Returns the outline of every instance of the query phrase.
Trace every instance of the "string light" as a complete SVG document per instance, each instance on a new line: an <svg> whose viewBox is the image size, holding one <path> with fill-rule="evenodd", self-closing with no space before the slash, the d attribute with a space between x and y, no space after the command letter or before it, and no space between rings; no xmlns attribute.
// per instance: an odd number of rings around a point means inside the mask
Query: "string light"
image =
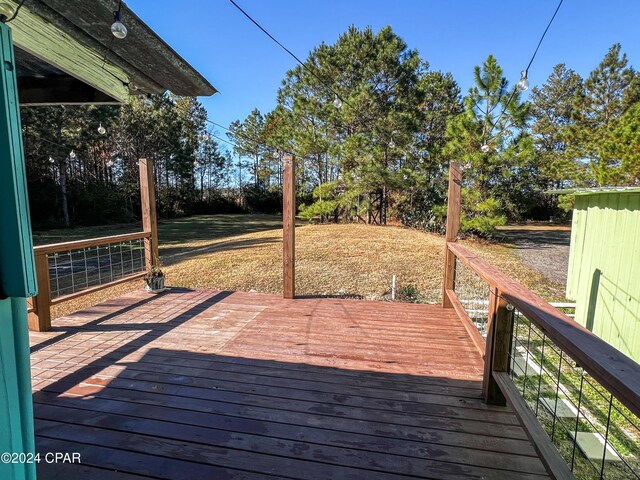
<svg viewBox="0 0 640 480"><path fill-rule="evenodd" d="M100 123L98 128L97 130L99 134L104 135L106 132L106 130L102 124Z"/></svg>
<svg viewBox="0 0 640 480"><path fill-rule="evenodd" d="M74 159L76 158L76 154L73 149L72 149L70 153L69 154L69 158L73 160Z"/></svg>
<svg viewBox="0 0 640 480"><path fill-rule="evenodd" d="M333 104L336 109L341 109L343 105L343 102L337 94L335 94L335 98L334 99Z"/></svg>
<svg viewBox="0 0 640 480"><path fill-rule="evenodd" d="M517 83L517 87L520 91L524 91L528 90L529 86L528 74L527 70L523 70L521 73L521 78L519 82Z"/></svg>
<svg viewBox="0 0 640 480"><path fill-rule="evenodd" d="M55 161L52 156L49 156L49 159L48 159L51 164L55 163Z"/></svg>
<svg viewBox="0 0 640 480"><path fill-rule="evenodd" d="M114 37L118 39L124 39L127 35L127 29L125 25L121 21L121 9L122 3L120 0L117 10L113 12L114 17L114 21L111 27L111 31Z"/></svg>
<svg viewBox="0 0 640 480"><path fill-rule="evenodd" d="M481 147L481 151L484 153L488 153L490 150L490 148L488 144L484 143Z"/></svg>

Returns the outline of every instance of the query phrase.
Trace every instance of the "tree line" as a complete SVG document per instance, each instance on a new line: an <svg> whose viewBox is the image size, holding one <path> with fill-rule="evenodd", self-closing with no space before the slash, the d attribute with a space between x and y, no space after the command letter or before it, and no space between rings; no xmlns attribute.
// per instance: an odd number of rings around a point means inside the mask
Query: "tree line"
<svg viewBox="0 0 640 480"><path fill-rule="evenodd" d="M534 87L526 101L521 88L508 82L496 58L490 56L473 70L474 84L464 96L451 73L436 71L387 26L378 32L351 27L332 45L322 44L311 51L303 65L288 71L277 94L277 107L264 114L255 108L246 118L232 122L224 132L209 132L205 109L196 99L167 95L133 99L122 107L48 107L23 109L23 124L33 222L47 226L133 220L139 210L137 183L137 159L154 158L159 212L163 216L242 210L276 212L281 207L282 157L289 152L296 156L300 216L315 220L385 224L393 218L409 226L435 231L443 230L449 162L456 161L464 166L463 203L463 230L484 234L507 222L567 215L572 197L547 195L546 190L576 187L640 184L640 76L630 65L619 44L613 46L586 79L564 64L556 65L544 85ZM108 133L100 134L95 124L102 125Z"/></svg>

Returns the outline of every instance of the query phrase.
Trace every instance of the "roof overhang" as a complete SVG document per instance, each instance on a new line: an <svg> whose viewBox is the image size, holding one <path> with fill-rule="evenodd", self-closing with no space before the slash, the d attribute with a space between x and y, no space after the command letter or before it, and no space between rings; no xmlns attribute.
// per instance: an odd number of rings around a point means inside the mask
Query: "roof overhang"
<svg viewBox="0 0 640 480"><path fill-rule="evenodd" d="M217 92L214 87L123 4L121 17L128 30L126 39L115 39L110 30L114 11L118 6L118 0L27 0L10 24L16 53L16 59L21 105L36 105L96 103L122 103L132 94L162 93L168 90L177 95L190 96L208 96ZM10 17L19 3L14 0L0 1L0 12Z"/></svg>
<svg viewBox="0 0 640 480"><path fill-rule="evenodd" d="M563 189L551 190L545 191L546 194L569 195L587 195L611 193L640 193L640 187L594 187L592 188L585 188Z"/></svg>

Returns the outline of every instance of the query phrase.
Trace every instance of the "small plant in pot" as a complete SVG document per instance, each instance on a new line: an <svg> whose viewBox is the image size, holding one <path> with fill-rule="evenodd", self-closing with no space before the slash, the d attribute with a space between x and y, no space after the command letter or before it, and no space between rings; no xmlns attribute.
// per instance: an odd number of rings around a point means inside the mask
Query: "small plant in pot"
<svg viewBox="0 0 640 480"><path fill-rule="evenodd" d="M165 276L161 268L159 259L156 257L151 267L144 278L146 283L146 290L149 292L157 293L165 291Z"/></svg>

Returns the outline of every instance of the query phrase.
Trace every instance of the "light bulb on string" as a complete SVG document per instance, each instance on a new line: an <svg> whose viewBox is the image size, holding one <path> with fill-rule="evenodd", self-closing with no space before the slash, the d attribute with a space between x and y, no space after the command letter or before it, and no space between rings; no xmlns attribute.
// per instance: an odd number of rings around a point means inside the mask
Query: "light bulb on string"
<svg viewBox="0 0 640 480"><path fill-rule="evenodd" d="M527 70L523 70L521 73L521 78L519 82L517 83L517 87L520 91L524 91L528 90L529 87L528 74Z"/></svg>
<svg viewBox="0 0 640 480"><path fill-rule="evenodd" d="M54 161L53 157L50 156L48 160L51 164L55 163L55 159Z"/></svg>
<svg viewBox="0 0 640 480"><path fill-rule="evenodd" d="M121 22L120 13L121 13L119 8L118 10L113 12L114 16L114 21L111 27L111 31L114 36L119 39L124 39L127 35L127 29L125 25Z"/></svg>
<svg viewBox="0 0 640 480"><path fill-rule="evenodd" d="M488 153L490 150L490 148L488 144L484 143L481 147L481 151L484 153Z"/></svg>
<svg viewBox="0 0 640 480"><path fill-rule="evenodd" d="M341 109L343 105L343 102L337 94L336 93L334 99L333 103L334 107L338 109Z"/></svg>
<svg viewBox="0 0 640 480"><path fill-rule="evenodd" d="M395 146L396 146L394 141L392 140L394 139L391 139L388 145L391 149L395 148Z"/></svg>
<svg viewBox="0 0 640 480"><path fill-rule="evenodd" d="M102 125L100 122L98 129L97 130L99 134L104 135L106 133L106 129Z"/></svg>
<svg viewBox="0 0 640 480"><path fill-rule="evenodd" d="M72 149L70 153L69 154L69 158L73 160L74 159L76 158L76 154L73 149Z"/></svg>

